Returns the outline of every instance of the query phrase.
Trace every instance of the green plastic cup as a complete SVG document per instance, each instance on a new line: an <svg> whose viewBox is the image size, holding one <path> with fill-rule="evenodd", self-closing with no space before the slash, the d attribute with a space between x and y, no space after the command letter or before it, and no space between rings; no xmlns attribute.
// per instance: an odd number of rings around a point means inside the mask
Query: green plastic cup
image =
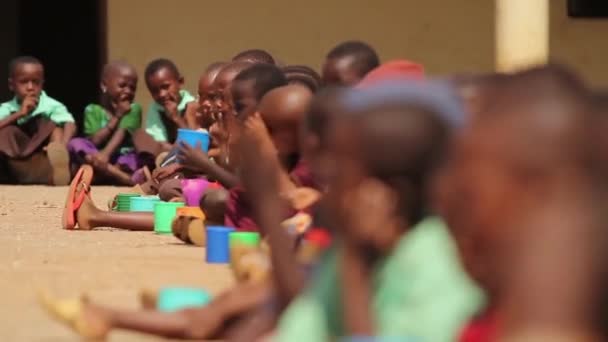
<svg viewBox="0 0 608 342"><path fill-rule="evenodd" d="M117 196L117 210L120 211L130 211L130 198L135 197L140 197L140 195L139 194L131 193L119 193Z"/></svg>
<svg viewBox="0 0 608 342"><path fill-rule="evenodd" d="M176 215L177 208L184 207L186 203L182 202L161 202L163 201L155 203L154 208L154 231L158 234L171 234L172 232L171 226L174 219Z"/></svg>
<svg viewBox="0 0 608 342"><path fill-rule="evenodd" d="M239 245L243 245L248 246L255 247L259 246L260 242L260 234L256 232L231 232L229 236L229 242L230 246Z"/></svg>

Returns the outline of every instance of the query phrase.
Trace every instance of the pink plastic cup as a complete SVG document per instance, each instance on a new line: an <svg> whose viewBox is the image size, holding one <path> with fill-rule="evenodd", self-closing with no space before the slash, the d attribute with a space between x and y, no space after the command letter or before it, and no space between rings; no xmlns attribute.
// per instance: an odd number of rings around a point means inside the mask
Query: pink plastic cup
<svg viewBox="0 0 608 342"><path fill-rule="evenodd" d="M187 206L198 207L201 198L204 192L207 188L209 186L209 182L205 179L181 179L182 192Z"/></svg>

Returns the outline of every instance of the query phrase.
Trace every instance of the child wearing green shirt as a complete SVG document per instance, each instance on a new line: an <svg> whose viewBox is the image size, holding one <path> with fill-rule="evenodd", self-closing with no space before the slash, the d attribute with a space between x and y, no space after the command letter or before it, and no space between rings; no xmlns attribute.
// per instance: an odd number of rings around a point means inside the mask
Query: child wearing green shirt
<svg viewBox="0 0 608 342"><path fill-rule="evenodd" d="M9 159L9 170L13 175L12 180L21 183L34 183L62 185L67 185L70 179L68 152L66 148L67 143L76 134L76 127L74 118L63 104L50 97L43 91L44 79L44 67L38 59L28 56L24 56L13 59L9 66L9 87L15 96L11 101L0 104L0 158ZM45 152L44 158L37 158Z"/></svg>
<svg viewBox="0 0 608 342"><path fill-rule="evenodd" d="M198 109L198 104L195 98L187 91L182 88L184 80L176 66L173 62L167 59L162 58L154 60L147 65L145 72L145 82L154 101L150 106L145 118L145 126L143 130L138 130L134 136L134 142L137 151L146 153L156 156L162 152L171 150L176 139L178 128L184 128L197 129L188 124L188 118L195 116Z"/></svg>
<svg viewBox="0 0 608 342"><path fill-rule="evenodd" d="M68 145L74 171L84 163L91 164L100 176L123 185L133 185L131 175L138 169L143 166L142 158L139 158L134 149L131 136L141 125L142 110L140 105L133 102L136 90L138 78L135 68L123 61L115 61L106 65L103 69L101 87L102 95L100 104L91 104L86 107L84 115L84 132L86 137L72 139Z"/></svg>

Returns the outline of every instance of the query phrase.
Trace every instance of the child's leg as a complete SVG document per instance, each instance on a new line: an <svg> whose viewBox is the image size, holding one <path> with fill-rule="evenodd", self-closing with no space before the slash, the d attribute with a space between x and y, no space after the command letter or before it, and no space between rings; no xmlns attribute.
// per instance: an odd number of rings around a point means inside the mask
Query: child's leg
<svg viewBox="0 0 608 342"><path fill-rule="evenodd" d="M76 218L80 229L88 230L97 227L108 227L138 231L153 231L154 227L154 217L153 213L143 212L113 212L103 211L97 208L89 197L86 197L82 204L76 213Z"/></svg>
<svg viewBox="0 0 608 342"><path fill-rule="evenodd" d="M227 190L222 188L218 189L207 189L201 198L200 202L200 206L206 216L206 225L223 225L224 221L224 217L228 200L229 194Z"/></svg>
<svg viewBox="0 0 608 342"><path fill-rule="evenodd" d="M92 337L105 337L112 329L123 329L172 338L191 339L201 339L219 337L223 329L230 320L245 315L269 299L272 292L270 287L266 284L246 284L240 285L217 297L205 307L181 310L177 312L167 313L149 310L140 311L118 310L79 301L58 301L43 296L42 301L43 306L58 319L69 325L82 335ZM68 305L70 306L69 310L61 310Z"/></svg>

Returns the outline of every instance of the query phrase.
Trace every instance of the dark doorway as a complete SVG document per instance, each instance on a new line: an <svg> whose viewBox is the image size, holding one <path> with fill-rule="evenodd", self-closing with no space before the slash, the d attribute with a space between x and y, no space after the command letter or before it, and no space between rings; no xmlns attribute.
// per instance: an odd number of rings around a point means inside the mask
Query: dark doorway
<svg viewBox="0 0 608 342"><path fill-rule="evenodd" d="M85 106L89 103L97 101L99 88L99 76L101 68L106 61L106 0L66 1L17 0L17 47L18 55L31 55L40 59L45 67L46 75L45 91L52 97L65 104L79 123Z"/></svg>

